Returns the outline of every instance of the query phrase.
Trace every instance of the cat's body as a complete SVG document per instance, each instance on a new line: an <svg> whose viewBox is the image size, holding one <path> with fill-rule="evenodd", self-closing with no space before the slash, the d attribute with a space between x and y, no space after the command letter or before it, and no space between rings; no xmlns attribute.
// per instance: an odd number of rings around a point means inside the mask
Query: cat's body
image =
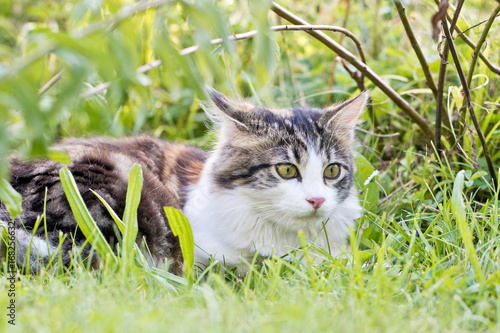
<svg viewBox="0 0 500 333"><path fill-rule="evenodd" d="M139 231L138 240L145 239L154 261L169 260L175 273L180 273L182 258L178 241L172 234L162 208L167 205L182 209L190 221L196 245L195 256L198 263L207 264L211 255L230 267L241 266L242 260L250 262L257 252L264 256L276 255L280 256L300 246L298 231L303 230L306 239L327 250L338 253L348 234L348 227L361 213L353 184L354 163L351 147L354 123L368 97L364 94L341 105L322 110L318 109L271 110L244 103L232 103L219 93L212 91L212 97L218 110L211 116L220 127L217 145L213 153L209 154L196 148L144 136L120 139L68 139L54 147L69 153L73 163L67 168L73 173L83 198L103 234L111 243L116 242L116 228L106 209L90 189L101 195L119 215L123 214L129 171L134 163L142 164L144 183L138 214ZM64 165L50 160L41 160L24 163L13 157L11 161L12 185L23 196L23 214L15 220L18 244L18 261L21 265L25 258L23 251L32 242L31 264L46 263L48 254L57 248L60 230L68 235L62 247L63 263L69 265L72 242L79 246L86 240L77 227L59 180L59 170ZM29 236L38 216L43 214L45 188L47 188L47 230L50 245L45 244L45 231L42 224L32 241ZM0 220L9 221L8 212L0 202ZM88 254L88 245L82 255Z"/></svg>

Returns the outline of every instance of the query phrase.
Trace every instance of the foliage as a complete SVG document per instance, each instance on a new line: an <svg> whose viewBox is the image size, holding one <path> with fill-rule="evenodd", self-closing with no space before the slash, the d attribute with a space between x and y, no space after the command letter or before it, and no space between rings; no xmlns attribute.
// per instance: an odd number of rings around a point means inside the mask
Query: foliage
<svg viewBox="0 0 500 333"><path fill-rule="evenodd" d="M122 272L118 275L113 252L92 241L95 250L110 253L99 271L89 270L77 257L71 270L48 269L35 276L18 275L18 322L24 331L39 330L103 330L200 331L332 331L499 331L500 228L498 199L480 142L469 115L462 108L465 96L450 56L445 83L442 143L445 154L437 155L431 142L411 119L371 80L364 80L372 95L372 108L365 115L358 132L357 185L366 208L351 237L352 253L318 263L265 259L257 263L243 278L214 264L196 276L193 284L147 265L140 246L133 244L135 206L140 199L140 170L134 170L127 199L128 214L121 219L107 206L123 236L122 254L115 257ZM250 98L255 104L289 106L306 104L320 106L359 94L358 84L332 51L303 31L269 32L269 26L289 23L270 12L270 1L149 1L113 0L82 1L0 0L0 198L14 215L19 212L19 199L8 185L7 156L13 151L26 158L42 156L69 163L63 153L47 149L54 140L69 136L116 136L147 133L169 140L186 142L207 148L212 138L206 131L206 118L200 107L205 83L232 96ZM312 24L343 25L357 36L365 51L368 65L435 129L436 98L426 83L425 73L412 48L393 0L349 0L319 1L285 0L279 4ZM499 77L479 58L473 72L470 90L476 113L497 170L500 163ZM407 16L436 83L441 62L437 44L431 39L430 17L438 10L435 1L404 1ZM489 17L496 2L472 0L465 3L456 26L463 30ZM500 26L497 19L491 26L481 53L494 64L500 63ZM461 65L468 75L474 50L457 37L454 42ZM62 170L67 192L84 214L86 209L77 194L68 171ZM338 33L327 33L354 55L358 53L353 43ZM251 39L236 41L226 37L256 29L261 32ZM7 304L7 275L1 275L0 307ZM477 43L484 29L484 24L465 32L469 39ZM198 44L198 51L182 56L179 51ZM222 37L223 43L215 47L209 40ZM60 72L60 79L45 85Z"/></svg>

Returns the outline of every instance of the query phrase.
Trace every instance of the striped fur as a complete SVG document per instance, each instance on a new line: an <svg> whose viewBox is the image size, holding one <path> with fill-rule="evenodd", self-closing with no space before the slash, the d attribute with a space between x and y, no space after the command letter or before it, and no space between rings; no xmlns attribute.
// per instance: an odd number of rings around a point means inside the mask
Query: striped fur
<svg viewBox="0 0 500 333"><path fill-rule="evenodd" d="M173 272L179 274L182 269L182 258L178 241L173 235L162 209L164 205L182 209L191 222L197 247L195 253L198 263L206 264L210 255L232 267L241 265L242 259L250 261L256 253L266 256L274 254L283 255L298 245L297 232L303 230L306 237L323 247L335 249L342 246L348 233L348 226L361 214L353 183L354 166L352 148L354 124L366 101L368 94L363 94L352 100L326 109L270 109L231 101L216 91L210 91L216 108L206 109L218 127L219 137L213 152L208 154L194 147L171 143L145 136L117 139L68 139L53 147L69 153L73 162L69 167L87 206L106 239L112 244L116 243L117 231L113 220L91 190L101 195L119 215L123 215L129 171L135 162L143 167L144 184L138 212L139 232L137 242L145 239L155 261L169 260ZM23 162L13 157L10 162L12 176L11 184L23 196L23 213L15 220L19 265L28 260L33 268L39 269L48 262L49 253L61 245L63 264L69 265L75 247L81 251L84 258L89 256L90 245L83 246L85 238L78 229L59 180L59 171L63 165L48 159ZM299 169L299 178L285 180L277 174L276 164L291 163ZM43 212L45 189L47 189L47 231L42 225L31 239L35 222ZM341 174L337 180L323 178L325 167L331 163L341 164ZM307 200L312 197L320 197L325 199L321 207L315 210ZM0 202L0 220L8 221L8 212ZM329 244L322 231L322 222L326 222ZM27 258L26 251L28 244L32 244L32 251ZM59 245L60 232L68 237ZM49 239L49 245L45 241L45 234ZM95 264L96 258L88 258Z"/></svg>

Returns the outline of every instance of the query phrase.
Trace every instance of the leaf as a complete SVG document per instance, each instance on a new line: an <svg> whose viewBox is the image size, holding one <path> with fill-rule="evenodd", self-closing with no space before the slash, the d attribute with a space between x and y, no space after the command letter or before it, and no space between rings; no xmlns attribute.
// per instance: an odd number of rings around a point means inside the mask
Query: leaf
<svg viewBox="0 0 500 333"><path fill-rule="evenodd" d="M372 181L368 182L365 186L365 182L374 174L375 169L366 158L359 154L358 153L355 159L356 170L355 177L354 181L357 189L361 190L360 200L364 202L364 208L368 210L374 210L378 206L379 196L379 189L377 184Z"/></svg>
<svg viewBox="0 0 500 333"><path fill-rule="evenodd" d="M464 170L462 170L456 175L451 202L451 209L456 219L466 250L466 252L477 279L481 284L484 283L485 279L478 260L476 251L473 243L471 234L467 224L465 204L464 203L462 195L462 191L464 184Z"/></svg>
<svg viewBox="0 0 500 333"><path fill-rule="evenodd" d="M19 215L22 211L22 198L20 194L16 191L6 179L0 179L0 200L5 206L9 212L12 219Z"/></svg>
<svg viewBox="0 0 500 333"><path fill-rule="evenodd" d="M68 165L72 163L71 159L69 154L63 151L54 149L49 149L46 154L47 157L57 162L64 164L68 164Z"/></svg>
<svg viewBox="0 0 500 333"><path fill-rule="evenodd" d="M59 171L62 184L65 194L78 225L87 240L94 246L101 257L105 258L108 256L112 258L115 263L117 263L117 259L89 212L85 204L79 191L73 176L66 166Z"/></svg>
<svg viewBox="0 0 500 333"><path fill-rule="evenodd" d="M186 216L179 210L172 207L163 207L168 220L170 227L172 230L173 234L179 238L181 248L185 266L187 278L191 284L193 280L194 260L194 240L192 230L188 220Z"/></svg>
<svg viewBox="0 0 500 333"><path fill-rule="evenodd" d="M488 174L487 172L483 171L479 171L477 172L471 176L469 180L471 180L471 181L481 177L487 176Z"/></svg>

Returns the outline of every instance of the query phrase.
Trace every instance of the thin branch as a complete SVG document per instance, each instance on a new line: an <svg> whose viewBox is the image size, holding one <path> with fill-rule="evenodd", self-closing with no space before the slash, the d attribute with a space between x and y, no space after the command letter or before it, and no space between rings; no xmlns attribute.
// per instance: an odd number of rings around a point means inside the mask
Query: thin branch
<svg viewBox="0 0 500 333"><path fill-rule="evenodd" d="M84 99L97 94L106 90L110 86L110 82L106 82L97 85L94 87L80 94L80 98Z"/></svg>
<svg viewBox="0 0 500 333"><path fill-rule="evenodd" d="M437 93L437 89L428 64L413 31L405 12L405 8L402 4L400 0L393 0L394 4L395 4L404 27L406 33L410 41L412 47L419 61L425 77L427 85L431 90L436 99Z"/></svg>
<svg viewBox="0 0 500 333"><path fill-rule="evenodd" d="M64 70L60 70L57 74L48 81L43 87L39 89L39 94L42 95L50 89L61 77Z"/></svg>
<svg viewBox="0 0 500 333"><path fill-rule="evenodd" d="M455 39L463 34L464 34L469 31L489 21L489 19L485 20L484 20L476 24L469 27L458 34L453 38ZM498 14L494 17L499 17L500 15L500 14Z"/></svg>
<svg viewBox="0 0 500 333"><path fill-rule="evenodd" d="M358 52L362 61L366 64L366 59L360 42L354 34L348 30L344 28L336 26L324 25L279 25L277 26L271 26L270 29L272 31L305 31L307 32L320 30L327 31L339 32L350 38L355 44ZM247 32L233 35L227 37L228 40L238 40L247 39L253 37L258 34L258 30L255 30ZM198 50L199 46L195 45L184 49L179 52L180 55L185 55L190 54ZM218 45L223 43L223 38L217 38L210 41L211 45Z"/></svg>
<svg viewBox="0 0 500 333"><path fill-rule="evenodd" d="M494 20L497 15L500 11L500 3L499 3L490 16L479 40L473 52L472 57L472 58L469 70L467 77L467 83L469 87L471 83L474 71L477 61L478 55L483 45L490 30Z"/></svg>
<svg viewBox="0 0 500 333"><path fill-rule="evenodd" d="M376 133L357 127L355 129L362 132L370 135L371 136L386 138L391 137L395 137L400 135L400 133L399 132L388 134L382 134Z"/></svg>
<svg viewBox="0 0 500 333"><path fill-rule="evenodd" d="M338 64L338 61L334 60L332 66L332 71L329 79L328 86L328 90L332 90L335 82L335 78L336 68ZM341 26L345 28L346 27L350 12L351 4L351 0L347 0L347 5L343 21ZM332 94L330 91L326 96L326 104L329 105L330 103L331 98ZM344 35L340 35L338 44L342 45L343 39L344 39ZM362 89L362 91L364 90L366 89Z"/></svg>
<svg viewBox="0 0 500 333"><path fill-rule="evenodd" d="M441 137L442 117L444 102L443 97L444 91L444 87L446 75L446 70L447 62L449 51L449 46L446 42L442 55L442 60L440 66L436 104L436 113L435 138L434 140L437 153L441 153ZM459 0L452 20L451 25L452 29L456 26L460 13L464 3L464 0ZM450 129L452 129L451 119L450 121L447 116L446 119L449 120ZM446 17L442 21L446 21ZM455 141L458 143L458 140Z"/></svg>
<svg viewBox="0 0 500 333"><path fill-rule="evenodd" d="M363 63L352 54L324 33L316 31L306 31L311 35L317 39L341 57L350 63L368 78L390 98L420 127L424 134L426 136L430 139L434 138L434 132L426 120L422 117L405 100L376 74L373 70ZM273 2L271 8L276 14L293 23L299 25L308 25L308 23L277 4Z"/></svg>
<svg viewBox="0 0 500 333"><path fill-rule="evenodd" d="M328 31L341 32L352 40L356 46L357 49L363 62L366 62L366 58L362 49L361 44L355 35L347 29L339 27L326 25L312 25L304 26L282 25L269 27L271 31L303 31L324 30ZM241 40L251 38L258 34L257 30L251 31L239 34L235 34L227 37L230 40ZM161 65L161 60L155 60L151 63L142 66L137 69L137 73L144 73ZM107 87L100 86L100 89L93 88L89 91L83 93L80 95L88 97L103 91L108 88L109 84ZM199 48L199 46L195 45L184 49L179 52L180 55L187 55L196 52ZM218 45L223 42L223 38L217 38L210 41L211 45ZM48 82L52 82L51 86L61 78L57 75ZM50 88L49 86L44 92ZM47 83L44 87L48 85Z"/></svg>
<svg viewBox="0 0 500 333"><path fill-rule="evenodd" d="M446 36L446 40L453 58L459 77L467 103L467 107L468 109L475 128L480 140L485 156L490 174L496 189L498 185L496 173L487 144L479 123L475 114L470 93L466 78L460 63L458 55L455 49L452 37L446 20L443 20L443 29Z"/></svg>
<svg viewBox="0 0 500 333"><path fill-rule="evenodd" d="M387 167L387 163L379 156L368 146L364 143L361 139L357 138L359 143L360 143L362 147L368 150L378 161L383 169L386 169Z"/></svg>
<svg viewBox="0 0 500 333"><path fill-rule="evenodd" d="M454 30L458 33L457 37L459 36L467 45L473 49L475 49L476 45L468 36L464 34L462 30L456 25L451 24L450 27L454 26L452 27L454 28L449 30L453 31ZM492 63L491 62L482 52L479 52L479 57L491 71L498 75L500 75L500 67L497 66ZM452 22L452 19L448 14L447 17L448 22ZM440 1L441 0L434 0L435 3L439 5Z"/></svg>

